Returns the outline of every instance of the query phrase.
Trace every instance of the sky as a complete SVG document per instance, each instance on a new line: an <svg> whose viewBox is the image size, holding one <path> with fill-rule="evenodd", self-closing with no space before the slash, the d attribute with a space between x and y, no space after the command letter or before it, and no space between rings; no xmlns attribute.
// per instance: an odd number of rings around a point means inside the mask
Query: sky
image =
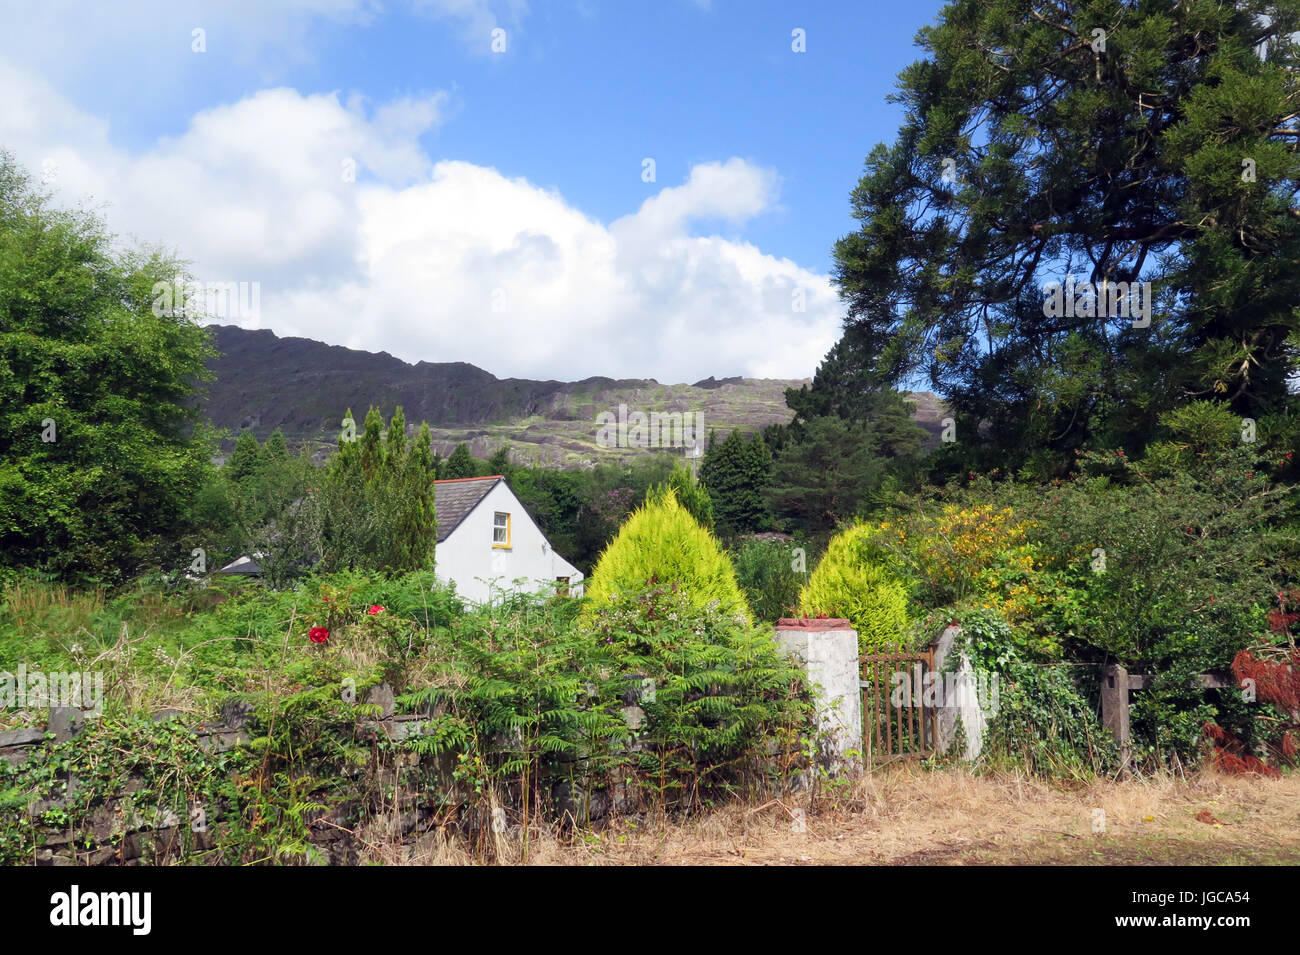
<svg viewBox="0 0 1300 955"><path fill-rule="evenodd" d="M391 354L407 361L467 361L499 376L573 380L598 375L690 382L710 376L809 378L838 336L844 310L831 280L833 243L854 229L848 197L874 144L892 141L903 118L900 105L887 102L900 70L921 56L914 35L940 12L938 0L793 3L675 0L644 3L585 0L137 0L127 3L9 0L0 9L0 143L63 205L96 209L122 244L174 251L199 284L245 283L242 296L208 300L209 320Z"/></svg>

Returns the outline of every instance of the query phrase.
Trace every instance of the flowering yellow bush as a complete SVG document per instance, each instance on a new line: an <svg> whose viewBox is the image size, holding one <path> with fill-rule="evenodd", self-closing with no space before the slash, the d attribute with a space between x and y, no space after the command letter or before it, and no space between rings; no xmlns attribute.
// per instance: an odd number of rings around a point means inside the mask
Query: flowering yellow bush
<svg viewBox="0 0 1300 955"><path fill-rule="evenodd" d="M1027 539L1030 522L1017 519L1010 507L997 508L989 504L963 506L948 503L935 512L920 511L874 525L873 541L919 583L921 601L934 607L966 602L993 609L1011 623L1031 618L1051 585L1040 574L1045 562L1037 547Z"/></svg>

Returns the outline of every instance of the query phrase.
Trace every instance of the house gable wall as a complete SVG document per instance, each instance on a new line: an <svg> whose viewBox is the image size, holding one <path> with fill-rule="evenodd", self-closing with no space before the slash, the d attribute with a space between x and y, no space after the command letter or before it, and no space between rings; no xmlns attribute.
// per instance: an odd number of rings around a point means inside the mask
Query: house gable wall
<svg viewBox="0 0 1300 955"><path fill-rule="evenodd" d="M551 548L543 533L504 481L499 481L450 535L436 547L436 571L438 578L455 581L459 594L474 602L482 604L503 590L553 588L557 577L570 577L572 595L580 595L582 575ZM511 514L511 546L507 549L493 547L493 515L499 511ZM521 584L515 585L516 578L524 578Z"/></svg>

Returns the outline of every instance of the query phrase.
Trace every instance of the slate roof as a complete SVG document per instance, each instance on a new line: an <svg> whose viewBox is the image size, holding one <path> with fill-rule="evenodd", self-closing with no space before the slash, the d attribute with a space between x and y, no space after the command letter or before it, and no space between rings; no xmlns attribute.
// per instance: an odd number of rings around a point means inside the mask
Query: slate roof
<svg viewBox="0 0 1300 955"><path fill-rule="evenodd" d="M501 475L474 478L452 479L435 481L435 505L438 528L436 542L443 543L462 521L503 478Z"/></svg>
<svg viewBox="0 0 1300 955"><path fill-rule="evenodd" d="M216 573L225 574L260 575L261 571L260 565L251 557L244 555L219 569Z"/></svg>

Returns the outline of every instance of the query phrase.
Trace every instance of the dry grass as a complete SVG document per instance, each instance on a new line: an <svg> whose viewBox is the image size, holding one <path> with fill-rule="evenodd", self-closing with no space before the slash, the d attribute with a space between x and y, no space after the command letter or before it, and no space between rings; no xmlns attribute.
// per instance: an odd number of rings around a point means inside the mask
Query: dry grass
<svg viewBox="0 0 1300 955"><path fill-rule="evenodd" d="M102 590L76 591L59 584L19 580L7 583L0 598L6 612L12 614L20 624L25 624L45 613L54 610L62 611L83 625L104 609L104 595Z"/></svg>
<svg viewBox="0 0 1300 955"><path fill-rule="evenodd" d="M601 830L563 841L553 834L532 834L528 863L550 865L873 864L1136 864L1251 865L1300 863L1300 776L1294 774L1279 780L1227 777L1207 771L1186 779L1174 776L1063 786L1012 775L976 776L963 769L928 772L901 766L863 777L852 791L759 806L732 804L691 820L659 823L622 819ZM391 864L464 864L476 861L464 849L437 836L427 837L420 847L370 856ZM521 862L517 835L498 858ZM805 809L806 832L794 831L794 809ZM1105 834L1092 832L1096 809L1105 811Z"/></svg>

